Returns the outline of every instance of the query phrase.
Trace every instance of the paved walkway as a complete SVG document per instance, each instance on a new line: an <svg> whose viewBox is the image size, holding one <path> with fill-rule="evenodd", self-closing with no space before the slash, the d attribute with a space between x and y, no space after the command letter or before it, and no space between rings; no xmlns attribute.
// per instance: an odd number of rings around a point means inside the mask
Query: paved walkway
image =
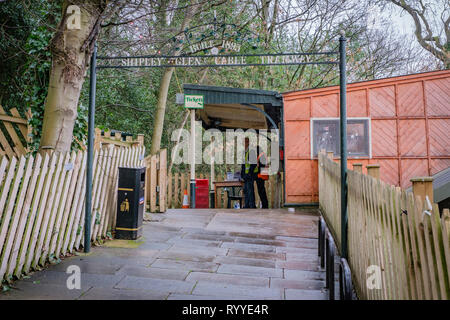
<svg viewBox="0 0 450 320"><path fill-rule="evenodd" d="M326 299L328 293L323 289L325 273L319 270L317 252L317 216L315 211L298 211L292 214L285 209L269 210L170 210L164 214L154 214L144 224L143 232L144 240L135 248L119 246L130 241L111 241L107 243L108 247L93 247L90 256L75 256L64 259L60 264L51 266L46 270L34 273L28 278L16 282L13 289L0 295L0 299L193 299ZM67 290L67 267L75 264L81 268L81 289Z"/></svg>

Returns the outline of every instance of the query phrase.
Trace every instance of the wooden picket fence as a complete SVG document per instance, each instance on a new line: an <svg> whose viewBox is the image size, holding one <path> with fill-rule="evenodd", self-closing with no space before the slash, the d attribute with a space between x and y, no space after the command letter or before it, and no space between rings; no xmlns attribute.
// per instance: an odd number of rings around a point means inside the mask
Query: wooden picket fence
<svg viewBox="0 0 450 320"><path fill-rule="evenodd" d="M60 257L79 249L83 242L84 232L84 219L86 176L86 151L68 153L59 153L31 156L12 157L9 161L5 155L0 160L0 280L10 281L14 277L21 277L32 269L37 270L48 262L58 261ZM124 148L108 147L94 152L92 214L91 236L94 243L108 237L114 228L117 196L117 178L119 166L143 166L144 147Z"/></svg>
<svg viewBox="0 0 450 320"><path fill-rule="evenodd" d="M114 132L106 130L102 134L102 130L98 128L95 128L94 145L94 149L97 150L101 149L101 148L109 145L113 145L117 147L126 147L124 148L143 146L144 144L144 135L139 133L134 141L132 136L127 136L123 138L121 132Z"/></svg>
<svg viewBox="0 0 450 320"><path fill-rule="evenodd" d="M418 196L394 186L386 184L378 179L349 170L348 175L348 262L352 271L354 286L360 299L450 299L450 214L447 208L440 214L437 204L431 204L431 209ZM340 165L321 153L319 157L319 199L321 211L339 247L341 230L340 219ZM372 286L377 282L368 281L369 276L378 270L381 277L380 287Z"/></svg>
<svg viewBox="0 0 450 320"><path fill-rule="evenodd" d="M150 212L165 212L167 208L167 149L162 149L156 154L147 156L144 161L146 167L145 200L146 205Z"/></svg>
<svg viewBox="0 0 450 320"><path fill-rule="evenodd" d="M28 144L30 140L31 127L28 126L28 119L23 119L16 108L10 109L8 114L0 104L0 120L2 124L0 127L0 156L6 155L10 159L13 157L19 157L26 154L28 151ZM28 109L27 117L31 117L31 113ZM5 131L2 130L2 125Z"/></svg>
<svg viewBox="0 0 450 320"><path fill-rule="evenodd" d="M0 156L6 155L10 159L13 157L19 158L20 156L25 155L30 151L28 145L30 143L32 128L28 123L28 122L31 117L31 110L27 110L26 118L22 118L20 114L16 108L12 108L7 113L0 104ZM107 146L112 145L116 147L123 147L127 148L132 147L142 147L144 144L144 134L137 134L136 140L131 136L122 137L122 133L117 131L113 132L106 129L103 133L100 128L95 128L94 145L94 150L99 150ZM86 147L83 142L78 141L80 144L82 149L85 151Z"/></svg>
<svg viewBox="0 0 450 320"><path fill-rule="evenodd" d="M184 191L187 190L189 200L190 198L190 172L176 172L174 173L169 173L167 180L167 208L181 208L184 194ZM269 208L280 208L282 204L282 193L283 183L282 176L278 177L273 174L265 184L266 191L269 204ZM228 202L227 194L224 189L220 188L217 196L218 208L227 208L227 200ZM197 173L197 178L202 179L208 179L210 184L210 174ZM256 206L259 207L260 201L255 182L255 196ZM225 181L226 174L222 175L215 175L215 181Z"/></svg>

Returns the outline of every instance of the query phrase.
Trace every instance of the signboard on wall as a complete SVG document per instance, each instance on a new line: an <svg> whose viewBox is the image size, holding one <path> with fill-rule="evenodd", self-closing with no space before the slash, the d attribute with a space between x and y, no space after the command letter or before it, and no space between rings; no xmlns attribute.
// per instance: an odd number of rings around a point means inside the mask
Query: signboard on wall
<svg viewBox="0 0 450 320"><path fill-rule="evenodd" d="M204 105L204 96L202 95L184 95L184 102L185 108L190 109L203 109Z"/></svg>
<svg viewBox="0 0 450 320"><path fill-rule="evenodd" d="M311 157L316 159L319 150L333 151L335 157L339 157L340 153L340 129L339 118L320 118L318 119L311 119L311 150L312 152ZM370 128L370 123L369 118L348 118L347 123L347 140L348 156L351 158L371 158Z"/></svg>

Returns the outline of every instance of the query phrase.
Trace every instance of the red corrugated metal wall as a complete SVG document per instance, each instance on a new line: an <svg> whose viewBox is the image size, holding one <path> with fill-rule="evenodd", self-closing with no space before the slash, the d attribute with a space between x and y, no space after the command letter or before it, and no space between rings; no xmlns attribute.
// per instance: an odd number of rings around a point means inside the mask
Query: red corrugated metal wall
<svg viewBox="0 0 450 320"><path fill-rule="evenodd" d="M379 164L381 177L385 182L406 188L411 185L410 179L415 176L425 176L432 175L450 166L450 70L445 70L350 84L347 87L347 117L369 117L371 121L371 136L372 158L348 159L349 168L356 162L366 164ZM318 184L317 161L311 159L310 118L322 118L339 117L339 86L284 93L283 96L284 102L286 193L286 203L309 203L318 201Z"/></svg>

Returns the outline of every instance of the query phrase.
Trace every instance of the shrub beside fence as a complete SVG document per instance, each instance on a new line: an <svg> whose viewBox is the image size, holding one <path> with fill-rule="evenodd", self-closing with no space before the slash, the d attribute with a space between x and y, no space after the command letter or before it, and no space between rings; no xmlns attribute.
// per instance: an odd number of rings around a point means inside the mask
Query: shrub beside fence
<svg viewBox="0 0 450 320"><path fill-rule="evenodd" d="M418 197L397 187L386 184L378 179L349 170L348 175L348 261L357 293L360 299L450 299L450 214L447 208L440 214L437 204L431 204L431 208ZM338 186L340 185L340 165L320 153L319 158L319 195L320 209L340 248L340 194ZM376 277L379 273L380 277L378 283Z"/></svg>
<svg viewBox="0 0 450 320"><path fill-rule="evenodd" d="M86 152L80 151L69 153L54 153L50 155L22 156L18 159L13 157L9 161L5 155L0 161L0 280L11 280L13 276L20 277L32 269L36 270L45 265L46 261L55 262L58 258L81 248L84 235L84 219L86 176ZM94 154L91 238L93 242L106 238L114 227L117 197L117 175L119 166L143 166L144 147L122 148L112 147L96 150Z"/></svg>

